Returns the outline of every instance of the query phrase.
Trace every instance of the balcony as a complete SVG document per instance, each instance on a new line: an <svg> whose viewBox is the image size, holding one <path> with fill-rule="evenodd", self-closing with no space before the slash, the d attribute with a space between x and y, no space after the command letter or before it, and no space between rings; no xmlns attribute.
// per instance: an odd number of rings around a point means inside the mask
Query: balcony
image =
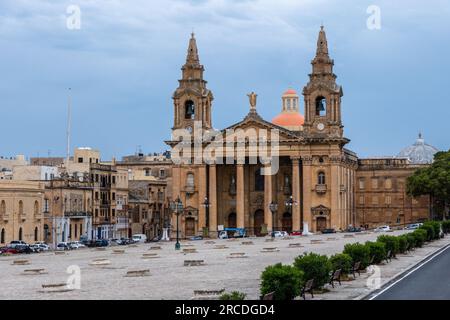
<svg viewBox="0 0 450 320"><path fill-rule="evenodd" d="M325 194L327 191L327 185L325 184L317 184L315 188L316 193L321 194Z"/></svg>
<svg viewBox="0 0 450 320"><path fill-rule="evenodd" d="M187 194L194 194L195 192L195 186L190 185L186 185L188 186L185 186L184 190L186 193Z"/></svg>
<svg viewBox="0 0 450 320"><path fill-rule="evenodd" d="M3 220L5 222L9 221L9 215L8 214L4 214L4 216L3 214L0 220Z"/></svg>
<svg viewBox="0 0 450 320"><path fill-rule="evenodd" d="M78 211L66 211L65 213L64 211L64 216L67 217L71 217L75 218L80 217L88 217L92 215L90 212Z"/></svg>

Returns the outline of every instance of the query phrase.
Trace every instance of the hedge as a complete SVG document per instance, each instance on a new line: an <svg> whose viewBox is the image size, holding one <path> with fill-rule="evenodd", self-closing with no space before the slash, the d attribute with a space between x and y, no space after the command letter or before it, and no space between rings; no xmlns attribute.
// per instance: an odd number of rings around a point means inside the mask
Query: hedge
<svg viewBox="0 0 450 320"><path fill-rule="evenodd" d="M334 271L335 270L341 269L342 274L348 274L351 272L352 266L352 258L350 255L343 253L339 253L341 254L336 254L330 257L330 262Z"/></svg>
<svg viewBox="0 0 450 320"><path fill-rule="evenodd" d="M368 247L371 259L373 256L373 263L376 264L380 264L386 257L386 252L387 254L385 242L382 242L378 241L374 242L367 241L365 245Z"/></svg>
<svg viewBox="0 0 450 320"><path fill-rule="evenodd" d="M297 257L294 261L294 266L303 272L305 281L312 279L314 279L314 288L320 288L327 283L328 283L330 274L332 267L330 261L326 255L321 255L314 253L305 254Z"/></svg>
<svg viewBox="0 0 450 320"><path fill-rule="evenodd" d="M392 255L395 256L399 251L399 241L397 236L383 235L382 235L377 238L377 241L385 243L386 249L386 251L391 251Z"/></svg>
<svg viewBox="0 0 450 320"><path fill-rule="evenodd" d="M292 300L301 293L300 292L303 283L303 272L292 266L279 263L272 266L268 266L262 273L261 278L261 287L260 291L262 295L274 292L274 300Z"/></svg>
<svg viewBox="0 0 450 320"><path fill-rule="evenodd" d="M345 244L343 253L347 254L352 257L352 262L354 263L359 261L361 262L361 266L362 268L366 268L369 264L370 260L370 253L369 248L362 244L358 243L354 243L350 244Z"/></svg>

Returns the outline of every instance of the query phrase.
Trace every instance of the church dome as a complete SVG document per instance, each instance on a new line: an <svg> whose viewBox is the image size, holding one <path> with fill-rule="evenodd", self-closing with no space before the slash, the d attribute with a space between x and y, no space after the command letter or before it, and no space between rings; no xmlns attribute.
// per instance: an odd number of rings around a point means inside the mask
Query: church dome
<svg viewBox="0 0 450 320"><path fill-rule="evenodd" d="M396 157L403 158L408 158L412 163L417 164L428 164L433 162L434 154L438 152L439 150L433 146L426 144L420 133L419 136L415 143L411 146L404 148Z"/></svg>
<svg viewBox="0 0 450 320"><path fill-rule="evenodd" d="M286 95L297 95L297 94L296 90L295 90L291 88L287 90L286 90L283 95L283 96Z"/></svg>
<svg viewBox="0 0 450 320"><path fill-rule="evenodd" d="M303 125L304 123L304 118L300 113L296 112L291 112L287 113L282 113L277 116L273 118L272 123L283 127L298 127Z"/></svg>

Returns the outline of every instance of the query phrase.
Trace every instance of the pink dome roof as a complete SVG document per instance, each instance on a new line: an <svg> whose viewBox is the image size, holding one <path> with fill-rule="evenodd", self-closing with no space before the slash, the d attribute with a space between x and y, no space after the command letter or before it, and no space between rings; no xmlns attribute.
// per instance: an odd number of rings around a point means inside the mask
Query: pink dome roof
<svg viewBox="0 0 450 320"><path fill-rule="evenodd" d="M293 89L289 88L291 89L289 89L286 91L285 91L283 95L297 95L297 92Z"/></svg>
<svg viewBox="0 0 450 320"><path fill-rule="evenodd" d="M286 127L301 126L304 124L304 118L301 114L296 112L291 112L293 113L282 113L277 116L273 118L272 123L277 125L280 126Z"/></svg>

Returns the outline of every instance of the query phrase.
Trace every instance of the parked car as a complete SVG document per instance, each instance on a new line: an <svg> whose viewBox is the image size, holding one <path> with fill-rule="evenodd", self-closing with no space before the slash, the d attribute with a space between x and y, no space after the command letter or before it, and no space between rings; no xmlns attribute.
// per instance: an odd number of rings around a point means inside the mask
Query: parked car
<svg viewBox="0 0 450 320"><path fill-rule="evenodd" d="M243 238L247 236L245 228L224 228L224 230L220 231L218 235L219 240L220 239L239 238Z"/></svg>
<svg viewBox="0 0 450 320"><path fill-rule="evenodd" d="M297 231L293 231L289 234L292 236L301 236L302 234L303 233L299 230Z"/></svg>
<svg viewBox="0 0 450 320"><path fill-rule="evenodd" d="M323 234L329 234L336 233L336 230L332 228L328 228L324 229L320 232Z"/></svg>
<svg viewBox="0 0 450 320"><path fill-rule="evenodd" d="M389 226L387 225L383 226L381 226L376 228L375 230L374 228L374 232L386 232L391 230Z"/></svg>
<svg viewBox="0 0 450 320"><path fill-rule="evenodd" d="M359 227L355 227L351 226L347 228L346 232L361 232L362 230L363 229Z"/></svg>
<svg viewBox="0 0 450 320"><path fill-rule="evenodd" d="M23 241L19 240L17 241L11 241L9 245L10 248L14 248L18 245L27 245L27 243Z"/></svg>
<svg viewBox="0 0 450 320"><path fill-rule="evenodd" d="M7 247L3 247L1 248L0 249L0 254L17 254L17 250L13 248Z"/></svg>
<svg viewBox="0 0 450 320"><path fill-rule="evenodd" d="M195 236L193 237L192 237L189 239L193 241L198 240L203 240L203 237L201 236Z"/></svg>
<svg viewBox="0 0 450 320"><path fill-rule="evenodd" d="M86 247L84 244L79 241L72 241L74 242L69 242L68 244L71 250L72 249L78 249Z"/></svg>
<svg viewBox="0 0 450 320"><path fill-rule="evenodd" d="M105 247L109 245L109 241L105 239L97 239L95 242L95 247Z"/></svg>
<svg viewBox="0 0 450 320"><path fill-rule="evenodd" d="M14 248L17 252L19 254L29 254L35 252L28 244L17 244Z"/></svg>
<svg viewBox="0 0 450 320"><path fill-rule="evenodd" d="M144 234L134 234L132 237L133 241L138 242L143 243L147 241L147 236Z"/></svg>
<svg viewBox="0 0 450 320"><path fill-rule="evenodd" d="M70 250L71 249L68 243L66 242L61 242L57 244L56 249L58 251Z"/></svg>
<svg viewBox="0 0 450 320"><path fill-rule="evenodd" d="M410 224L405 227L406 230L413 230L417 229L422 225L424 224L420 223L413 223L415 224Z"/></svg>
<svg viewBox="0 0 450 320"><path fill-rule="evenodd" d="M41 248L39 244L33 244L28 246L32 249L33 252L38 253L39 253L43 251Z"/></svg>
<svg viewBox="0 0 450 320"><path fill-rule="evenodd" d="M50 250L50 247L45 243L36 243L36 245L38 245L41 251L46 251Z"/></svg>

